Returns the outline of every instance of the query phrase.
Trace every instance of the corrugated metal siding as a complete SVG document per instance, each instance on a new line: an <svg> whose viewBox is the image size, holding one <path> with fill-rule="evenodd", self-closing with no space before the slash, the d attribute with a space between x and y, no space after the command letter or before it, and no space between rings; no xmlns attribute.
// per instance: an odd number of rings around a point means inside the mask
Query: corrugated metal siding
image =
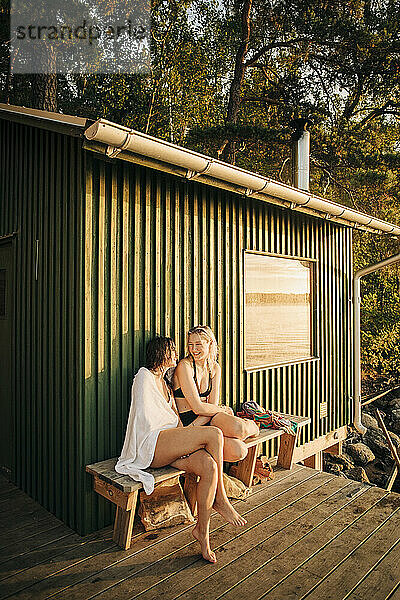
<svg viewBox="0 0 400 600"><path fill-rule="evenodd" d="M15 469L13 475L15 483L73 528L81 529L83 489L81 429L82 347L81 303L83 287L81 280L82 256L81 244L82 180L83 169L81 140L0 119L0 236L17 232L14 239L15 277L14 299L15 303L14 399L16 424L15 437ZM36 279L36 252L38 257Z"/></svg>
<svg viewBox="0 0 400 600"><path fill-rule="evenodd" d="M235 408L245 399L253 399L265 406L294 414L311 415L313 424L302 434L302 444L350 422L349 405L351 363L348 327L351 262L351 230L327 221L320 220L193 182L188 182L122 161L106 161L88 153L86 182L85 305L85 384L84 455L87 463L117 455L122 446L130 400L129 393L133 375L143 363L145 342L157 333L175 338L180 355L184 355L186 330L195 324L207 323L215 330L220 346L220 358L223 374L221 399ZM243 249L317 258L318 338L321 360L273 368L246 374L243 370ZM103 500L90 493L90 478L86 483L85 527L89 530L103 526L110 521L110 509ZM319 401L328 401L328 417L320 420Z"/></svg>
<svg viewBox="0 0 400 600"><path fill-rule="evenodd" d="M117 160L113 162L82 151L80 139L0 120L0 237L15 232L15 351L14 360L16 435L15 483L79 532L86 532L111 522L111 508L91 491L91 478L84 473L84 464L117 455L122 446L130 400L131 377L143 362L146 341L157 333L173 336L182 356L188 327L207 322L215 331L220 345L223 374L221 399L235 408L243 399L254 399L266 407L312 416L312 425L302 434L302 443L350 422L349 398L351 365L349 326L349 276L351 272L351 230L332 223L167 175ZM243 372L243 249L317 258L320 360L248 373ZM328 400L328 418L319 420L318 407L322 400ZM36 282L36 239L38 245L38 278Z"/></svg>

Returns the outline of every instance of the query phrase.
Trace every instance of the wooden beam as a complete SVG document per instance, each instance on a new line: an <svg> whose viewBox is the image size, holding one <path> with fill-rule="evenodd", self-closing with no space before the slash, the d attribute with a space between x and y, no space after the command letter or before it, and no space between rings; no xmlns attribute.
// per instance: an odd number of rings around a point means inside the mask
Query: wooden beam
<svg viewBox="0 0 400 600"><path fill-rule="evenodd" d="M304 459L304 466L317 470L322 471L323 466L322 457L322 451L319 452Z"/></svg>
<svg viewBox="0 0 400 600"><path fill-rule="evenodd" d="M340 441L346 439L347 435L347 425L303 445L295 449L294 454L294 462L296 463L302 461L307 458L334 445Z"/></svg>
<svg viewBox="0 0 400 600"><path fill-rule="evenodd" d="M343 453L342 452L343 441L341 440L335 444L323 450L323 452L338 456L339 456Z"/></svg>

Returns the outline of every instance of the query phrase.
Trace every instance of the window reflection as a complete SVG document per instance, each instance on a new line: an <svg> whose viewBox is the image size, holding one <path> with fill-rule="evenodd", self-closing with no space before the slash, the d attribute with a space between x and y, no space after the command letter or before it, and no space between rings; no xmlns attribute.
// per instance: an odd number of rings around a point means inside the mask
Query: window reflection
<svg viewBox="0 0 400 600"><path fill-rule="evenodd" d="M309 359L314 356L313 323L314 262L302 259L267 255L245 251L245 280L244 284L245 298L245 369L252 369Z"/></svg>

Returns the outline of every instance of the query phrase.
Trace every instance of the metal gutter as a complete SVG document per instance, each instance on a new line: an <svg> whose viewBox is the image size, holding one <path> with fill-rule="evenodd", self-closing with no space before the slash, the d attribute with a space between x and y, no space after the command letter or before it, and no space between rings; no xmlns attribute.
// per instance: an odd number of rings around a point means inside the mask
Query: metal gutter
<svg viewBox="0 0 400 600"><path fill-rule="evenodd" d="M318 216L324 218L331 218L346 225L377 232L400 236L400 227L314 195L240 168L139 132L103 119L99 119L85 130L85 136L88 140L106 145L105 154L111 158L118 156L124 151L124 157L129 153L150 158L156 166L159 161L162 166L170 165L179 169L175 174L180 174L188 178L213 185L228 184L238 193L268 201L273 197L282 201L286 207L297 210L309 209Z"/></svg>
<svg viewBox="0 0 400 600"><path fill-rule="evenodd" d="M353 283L353 359L354 371L353 375L354 379L354 426L360 434L365 434L367 430L362 424L361 419L361 370L360 347L360 307L361 303L360 282L362 277L395 263L400 261L400 254L396 254L388 259L361 269L354 274Z"/></svg>

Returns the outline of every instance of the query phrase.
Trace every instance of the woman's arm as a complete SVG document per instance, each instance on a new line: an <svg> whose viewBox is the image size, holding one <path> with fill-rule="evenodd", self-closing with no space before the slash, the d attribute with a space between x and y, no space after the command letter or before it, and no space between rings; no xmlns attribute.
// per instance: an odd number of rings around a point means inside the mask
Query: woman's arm
<svg viewBox="0 0 400 600"><path fill-rule="evenodd" d="M208 402L211 404L218 405L219 403L220 390L221 376L221 368L219 364L215 362L214 371L212 377L212 389L209 398Z"/></svg>
<svg viewBox="0 0 400 600"><path fill-rule="evenodd" d="M209 398L208 402L211 404L218 405L219 403L220 392L221 374L221 368L219 364L215 362L214 371L211 378L212 380L212 389ZM225 412L230 415L234 415L233 411L230 407L226 406L219 407Z"/></svg>
<svg viewBox="0 0 400 600"><path fill-rule="evenodd" d="M175 375L178 383L181 388L187 403L195 414L206 417L211 417L220 412L225 412L222 407L220 407L213 403L214 404L203 402L200 397L194 382L191 367L187 361L181 360L175 370Z"/></svg>

